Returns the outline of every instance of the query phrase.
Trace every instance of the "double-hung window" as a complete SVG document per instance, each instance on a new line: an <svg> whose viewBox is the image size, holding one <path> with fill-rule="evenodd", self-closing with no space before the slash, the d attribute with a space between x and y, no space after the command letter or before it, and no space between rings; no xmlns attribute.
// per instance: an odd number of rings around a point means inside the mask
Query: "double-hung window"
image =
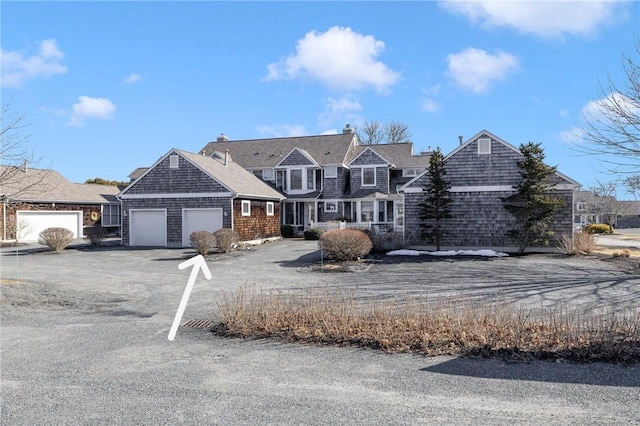
<svg viewBox="0 0 640 426"><path fill-rule="evenodd" d="M251 201L249 200L242 200L242 216L250 216L251 214Z"/></svg>
<svg viewBox="0 0 640 426"><path fill-rule="evenodd" d="M292 169L290 172L290 189L293 190L301 190L302 188L302 169Z"/></svg>
<svg viewBox="0 0 640 426"><path fill-rule="evenodd" d="M102 215L101 222L102 226L119 226L121 222L121 209L119 204L110 204L102 206Z"/></svg>
<svg viewBox="0 0 640 426"><path fill-rule="evenodd" d="M376 168L374 167L363 167L362 170L362 186L375 186L376 184Z"/></svg>

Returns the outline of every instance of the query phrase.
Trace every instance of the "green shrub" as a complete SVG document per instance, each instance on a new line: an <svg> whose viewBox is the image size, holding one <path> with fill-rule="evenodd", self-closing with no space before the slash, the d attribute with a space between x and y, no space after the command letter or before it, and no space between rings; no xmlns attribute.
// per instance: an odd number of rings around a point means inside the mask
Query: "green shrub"
<svg viewBox="0 0 640 426"><path fill-rule="evenodd" d="M583 231L588 233L589 234L600 234L613 233L613 227L607 224L590 224L583 227Z"/></svg>
<svg viewBox="0 0 640 426"><path fill-rule="evenodd" d="M195 249L197 253L204 256L216 247L217 242L214 234L207 231L196 231L190 234L190 240L191 246Z"/></svg>
<svg viewBox="0 0 640 426"><path fill-rule="evenodd" d="M39 237L39 243L47 246L53 251L58 252L64 250L69 243L73 240L73 232L68 229L64 228L52 227L53 228L48 228L40 232Z"/></svg>
<svg viewBox="0 0 640 426"><path fill-rule="evenodd" d="M368 254L372 248L372 243L369 237L363 231L352 229L334 229L326 232L321 235L319 243L324 250L333 258L338 261L356 260Z"/></svg>
<svg viewBox="0 0 640 426"><path fill-rule="evenodd" d="M86 232L85 238L88 239L92 247L99 247L104 240L106 236L106 231L103 227L98 224L96 224L90 228L87 228L85 232Z"/></svg>
<svg viewBox="0 0 640 426"><path fill-rule="evenodd" d="M323 228L309 228L304 231L304 239L307 240L319 240L321 236L325 231L325 229Z"/></svg>
<svg viewBox="0 0 640 426"><path fill-rule="evenodd" d="M294 235L294 228L290 225L282 225L281 228L281 236L285 238L292 238Z"/></svg>
<svg viewBox="0 0 640 426"><path fill-rule="evenodd" d="M214 235L217 245L218 249L222 252L227 253L231 252L237 245L239 241L239 236L236 231L226 228L221 228L214 232L213 237Z"/></svg>

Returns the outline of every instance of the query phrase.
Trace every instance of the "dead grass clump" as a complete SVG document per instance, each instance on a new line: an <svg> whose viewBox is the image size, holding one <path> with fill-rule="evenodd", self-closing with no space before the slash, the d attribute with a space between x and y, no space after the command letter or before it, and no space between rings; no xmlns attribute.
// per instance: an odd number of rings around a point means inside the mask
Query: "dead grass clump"
<svg viewBox="0 0 640 426"><path fill-rule="evenodd" d="M595 251L597 244L595 237L590 233L582 231L575 231L572 238L566 234L563 234L560 238L558 245L562 252L568 255L585 254L589 254Z"/></svg>
<svg viewBox="0 0 640 426"><path fill-rule="evenodd" d="M640 362L640 312L637 308L626 312L582 313L562 308L540 313L524 311L508 301L476 302L453 300L446 302L433 303L425 298L363 302L356 297L355 291L326 290L264 291L254 288L244 288L230 294L225 294L219 309L219 323L213 331L221 335L248 338L278 338L287 341L348 345L379 349L389 352L410 352L428 355L443 355L506 356L522 359L566 359L579 362L603 361L608 362Z"/></svg>

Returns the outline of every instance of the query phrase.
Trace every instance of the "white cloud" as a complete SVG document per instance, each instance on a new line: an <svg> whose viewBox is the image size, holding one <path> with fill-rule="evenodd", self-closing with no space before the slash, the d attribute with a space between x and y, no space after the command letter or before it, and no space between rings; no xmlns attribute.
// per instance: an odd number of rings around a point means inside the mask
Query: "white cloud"
<svg viewBox="0 0 640 426"><path fill-rule="evenodd" d="M139 74L135 73L132 73L128 75L124 80L125 83L135 83L142 80L142 78Z"/></svg>
<svg viewBox="0 0 640 426"><path fill-rule="evenodd" d="M598 127L612 125L615 127L618 124L613 124L614 119L620 121L620 116L635 117L640 116L640 102L634 100L620 93L615 92L595 101L591 101L582 107L581 112L583 123L591 123ZM560 133L560 139L565 142L575 144L583 143L585 131L580 127L575 127Z"/></svg>
<svg viewBox="0 0 640 426"><path fill-rule="evenodd" d="M360 102L350 97L334 98L330 97L323 100L325 107L324 111L318 116L318 122L321 127L326 127L339 120L345 122L356 122L361 118L354 113L362 109Z"/></svg>
<svg viewBox="0 0 640 426"><path fill-rule="evenodd" d="M510 54L502 52L491 54L484 50L473 48L468 48L458 53L447 55L448 66L447 74L459 87L470 90L475 93L483 93L487 92L493 83L506 79L507 75L518 68L518 59L514 56Z"/></svg>
<svg viewBox="0 0 640 426"><path fill-rule="evenodd" d="M564 109L560 111L559 114L561 117L565 118L570 116L570 111L566 109Z"/></svg>
<svg viewBox="0 0 640 426"><path fill-rule="evenodd" d="M114 113L115 113L116 107L109 99L103 98L93 98L86 96L79 96L79 102L73 105L72 109L73 109L71 118L69 124L73 126L81 126L87 118L88 119L92 118L105 120L112 118Z"/></svg>
<svg viewBox="0 0 640 426"><path fill-rule="evenodd" d="M565 35L584 36L594 34L601 26L613 23L617 16L621 16L621 9L628 6L623 2L609 0L605 1L549 1L515 0L507 1L485 0L466 1L452 0L442 0L438 3L445 9L452 13L465 16L473 23L479 23L483 28L502 27L510 27L520 32L550 38Z"/></svg>
<svg viewBox="0 0 640 426"><path fill-rule="evenodd" d="M377 60L385 47L384 42L377 40L371 35L363 35L355 32L348 28L334 26L324 33L312 31L296 43L296 53L276 63L269 64L266 80L309 78L317 80L333 89L340 90L358 90L370 85L378 91L383 92L399 80L400 74L392 70L385 64Z"/></svg>
<svg viewBox="0 0 640 426"><path fill-rule="evenodd" d="M320 133L322 135L333 135L338 134L338 130L334 128L333 129L329 129L325 130Z"/></svg>
<svg viewBox="0 0 640 426"><path fill-rule="evenodd" d="M429 112L435 112L441 109L441 105L433 99L429 98L425 99L424 99L421 106L424 111Z"/></svg>
<svg viewBox="0 0 640 426"><path fill-rule="evenodd" d="M63 74L67 72L67 67L59 63L64 57L64 53L60 51L54 39L48 39L41 42L37 53L29 55L25 55L24 51L10 51L0 50L0 62L1 66L0 77L0 82L3 87L20 87L28 80L35 79L41 77L47 77L58 74Z"/></svg>
<svg viewBox="0 0 640 426"><path fill-rule="evenodd" d="M286 137L303 136L308 134L305 129L304 125L297 125L284 124L280 125L257 126L257 130L265 137Z"/></svg>

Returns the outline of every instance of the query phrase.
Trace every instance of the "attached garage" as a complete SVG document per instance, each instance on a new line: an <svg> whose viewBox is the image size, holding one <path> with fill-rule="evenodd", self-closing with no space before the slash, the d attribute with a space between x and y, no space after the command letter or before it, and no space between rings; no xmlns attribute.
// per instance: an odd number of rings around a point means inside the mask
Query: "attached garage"
<svg viewBox="0 0 640 426"><path fill-rule="evenodd" d="M182 214L182 228L183 232L182 239L182 245L186 247L190 246L190 234L197 231L203 231L214 232L223 227L223 209L219 208L194 208L192 209L183 209Z"/></svg>
<svg viewBox="0 0 640 426"><path fill-rule="evenodd" d="M129 212L129 221L130 225L129 246L156 246L167 247L167 213L166 209L131 209Z"/></svg>
<svg viewBox="0 0 640 426"><path fill-rule="evenodd" d="M26 242L38 241L40 232L48 228L55 227L59 227L68 229L73 232L73 237L78 238L82 237L82 211L41 211L17 210L18 233L21 233L21 241Z"/></svg>

